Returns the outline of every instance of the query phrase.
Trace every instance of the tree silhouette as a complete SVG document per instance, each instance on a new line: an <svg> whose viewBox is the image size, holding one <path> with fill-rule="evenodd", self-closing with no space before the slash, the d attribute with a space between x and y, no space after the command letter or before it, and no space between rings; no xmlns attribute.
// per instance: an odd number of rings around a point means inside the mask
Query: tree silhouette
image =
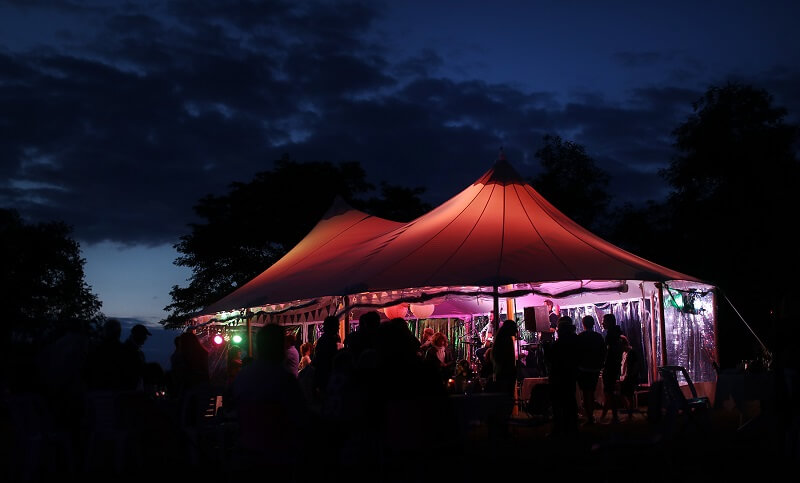
<svg viewBox="0 0 800 483"><path fill-rule="evenodd" d="M96 328L95 323L103 318L100 312L101 302L85 282L83 269L85 261L80 255L80 245L70 237L71 229L61 222L30 224L24 222L15 210L0 209L0 267L0 291L3 295L3 319L2 324L3 342L20 343L26 344L40 342L60 329L68 320L71 325L77 320L87 333Z"/></svg>
<svg viewBox="0 0 800 483"><path fill-rule="evenodd" d="M431 209L418 197L424 192L424 188L403 188L383 183L380 196L362 199L375 188L366 181L366 175L359 163L297 162L285 156L271 170L258 173L250 183L234 183L228 193L220 196L209 195L201 199L195 207L196 214L206 222L191 225L191 233L182 237L175 247L181 255L174 264L192 268L192 275L188 287L173 286L171 291L172 303L164 309L171 313L161 322L170 327L182 326L191 314L218 300L271 266L306 235L320 219L338 196L357 208L378 216L400 221L408 221Z"/></svg>
<svg viewBox="0 0 800 483"><path fill-rule="evenodd" d="M798 209L796 190L800 179L800 167L796 154L798 127L785 122L786 109L773 106L771 96L763 89L732 83L721 87L713 86L693 105L694 113L673 132L678 153L662 173L672 189L665 209L669 212L672 252L681 256L674 267L715 283L741 305L740 309L753 324L765 323L776 302L796 292L792 283L798 271L798 259L790 232ZM755 298L759 303L748 303Z"/></svg>
<svg viewBox="0 0 800 483"><path fill-rule="evenodd" d="M576 222L588 229L597 229L607 211L610 199L607 189L609 177L606 173L596 166L594 160L586 154L584 147L571 141L564 141L558 135L546 135L543 139L545 145L534 154L540 160L543 171L530 181L533 187L552 204Z"/></svg>

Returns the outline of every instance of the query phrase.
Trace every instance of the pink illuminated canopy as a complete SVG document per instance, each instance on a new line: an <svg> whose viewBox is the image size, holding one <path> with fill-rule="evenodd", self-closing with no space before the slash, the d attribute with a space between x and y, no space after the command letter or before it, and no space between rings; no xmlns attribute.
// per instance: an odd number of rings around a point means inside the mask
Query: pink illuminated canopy
<svg viewBox="0 0 800 483"><path fill-rule="evenodd" d="M207 315L229 310L292 303L354 294L384 294L388 301L393 291L430 287L466 288L470 291L493 286L513 287L517 284L584 287L593 281L621 281L632 280L655 281L680 280L695 282L699 280L644 259L615 246L578 225L559 211L523 180L505 160L501 159L483 176L460 193L430 212L408 223L399 223L372 216L337 202L303 240L281 259L257 277L203 311Z"/></svg>

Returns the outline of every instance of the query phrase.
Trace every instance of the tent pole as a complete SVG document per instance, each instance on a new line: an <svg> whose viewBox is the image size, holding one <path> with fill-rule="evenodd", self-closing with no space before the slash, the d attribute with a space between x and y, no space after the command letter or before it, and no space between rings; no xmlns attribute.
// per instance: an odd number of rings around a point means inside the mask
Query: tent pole
<svg viewBox="0 0 800 483"><path fill-rule="evenodd" d="M643 332L643 339L645 334L648 335L646 345L649 346L650 360L648 374L648 384L652 383L657 377L655 364L651 362L655 360L654 350L655 346L653 342L653 330L654 332L652 317L648 320L646 320L647 311L646 310L646 296L644 288L644 282L640 282L639 286L641 291L640 308L640 319ZM645 322L648 326L648 329L645 333L644 326Z"/></svg>
<svg viewBox="0 0 800 483"><path fill-rule="evenodd" d="M663 282L657 283L659 291L659 307L660 327L661 349L661 365L663 366L667 365L667 359L665 318L665 303L663 291Z"/></svg>
<svg viewBox="0 0 800 483"><path fill-rule="evenodd" d="M252 332L251 317L246 317L246 326L248 345L248 356L253 357L253 343Z"/></svg>
<svg viewBox="0 0 800 483"><path fill-rule="evenodd" d="M496 284L493 288L493 313L494 315L492 323L493 333L495 337L499 329L499 288Z"/></svg>
<svg viewBox="0 0 800 483"><path fill-rule="evenodd" d="M344 315L343 320L343 325L340 329L340 336L343 343L349 334L350 319L349 308L349 298L346 294L343 298Z"/></svg>
<svg viewBox="0 0 800 483"><path fill-rule="evenodd" d="M714 348L713 352L714 362L718 365L720 365L720 360L718 334L718 326L717 321L719 317L718 306L718 302L717 289L716 287L711 291L712 295L712 306L714 317L713 331L714 337Z"/></svg>

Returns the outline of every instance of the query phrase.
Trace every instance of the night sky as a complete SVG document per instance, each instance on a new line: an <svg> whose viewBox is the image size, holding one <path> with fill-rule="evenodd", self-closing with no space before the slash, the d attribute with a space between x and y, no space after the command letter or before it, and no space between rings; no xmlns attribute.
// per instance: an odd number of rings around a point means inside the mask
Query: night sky
<svg viewBox="0 0 800 483"><path fill-rule="evenodd" d="M534 154L547 132L581 144L609 175L615 203L663 198L666 188L656 172L673 156L671 131L691 113L691 105L710 85L739 80L768 90L795 122L800 116L800 42L797 35L800 1L615 2L501 1L294 2L148 1L7 0L0 3L0 206L17 209L28 222L61 220L71 225L87 260L87 281L103 302L106 316L161 319L171 285L184 285L188 272L171 265L177 254L172 247L194 219L192 207L205 194L225 194L231 181L246 182L286 153L298 161L360 161L372 181L427 187L426 200L435 205L458 193L490 167L502 145L510 162L526 177L537 174Z"/></svg>

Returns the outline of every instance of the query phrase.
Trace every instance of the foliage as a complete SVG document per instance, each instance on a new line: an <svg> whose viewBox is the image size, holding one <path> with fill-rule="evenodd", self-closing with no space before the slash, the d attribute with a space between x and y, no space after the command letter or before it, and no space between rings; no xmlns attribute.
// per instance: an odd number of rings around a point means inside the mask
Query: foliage
<svg viewBox="0 0 800 483"><path fill-rule="evenodd" d="M101 302L84 280L84 260L80 256L80 245L70 237L71 229L65 224L58 222L26 224L15 210L0 209L0 267L0 291L3 295L4 309L3 339L14 342L42 341L63 329L65 325L73 326L79 320L79 328L85 332L91 332L103 317L100 312Z"/></svg>
<svg viewBox="0 0 800 483"><path fill-rule="evenodd" d="M796 190L800 180L800 165L797 158L798 127L785 122L786 109L774 106L772 97L764 90L746 85L728 84L722 87L712 86L694 105L694 113L673 131L678 154L662 173L673 189L664 210L669 214L665 240L671 248L663 251L676 258L669 266L711 282L721 288L756 332L764 335L775 307L795 298L797 290L792 284L800 266L791 232L798 208ZM725 356L738 361L744 340L755 341L723 300L719 302L720 318L732 322L720 324L722 337L734 326L739 328L741 342L721 341L720 346L728 349Z"/></svg>
<svg viewBox="0 0 800 483"><path fill-rule="evenodd" d="M194 210L205 222L191 225L191 233L184 235L175 247L181 255L174 263L193 269L188 287L174 286L171 291L172 303L164 309L171 313L162 323L170 327L181 326L191 314L216 301L256 276L279 259L308 233L330 207L337 195L357 208L375 215L399 221L408 221L422 214L431 208L418 197L424 192L424 188L403 188L383 183L380 196L362 198L375 188L366 181L366 175L359 163L297 162L285 157L275 163L274 169L258 173L250 183L234 183L228 193L220 196L209 195L201 199Z"/></svg>
<svg viewBox="0 0 800 483"><path fill-rule="evenodd" d="M668 203L674 242L680 244L685 255L684 265L694 267L693 273L731 288L758 280L778 285L789 282L797 272L797 256L792 256L794 243L784 233L795 218L798 206L795 193L800 177L800 171L795 149L798 138L797 126L784 123L785 109L773 106L771 96L764 90L745 85L729 84L723 87L712 86L694 105L694 113L674 131L675 145L679 153L662 173L672 188Z"/></svg>
<svg viewBox="0 0 800 483"><path fill-rule="evenodd" d="M607 211L610 199L607 189L609 178L607 174L597 167L593 159L587 155L584 147L574 142L562 140L560 136L546 135L544 139L544 146L537 151L535 155L541 162L544 171L531 180L532 186L548 201L580 225L590 229L597 228Z"/></svg>

